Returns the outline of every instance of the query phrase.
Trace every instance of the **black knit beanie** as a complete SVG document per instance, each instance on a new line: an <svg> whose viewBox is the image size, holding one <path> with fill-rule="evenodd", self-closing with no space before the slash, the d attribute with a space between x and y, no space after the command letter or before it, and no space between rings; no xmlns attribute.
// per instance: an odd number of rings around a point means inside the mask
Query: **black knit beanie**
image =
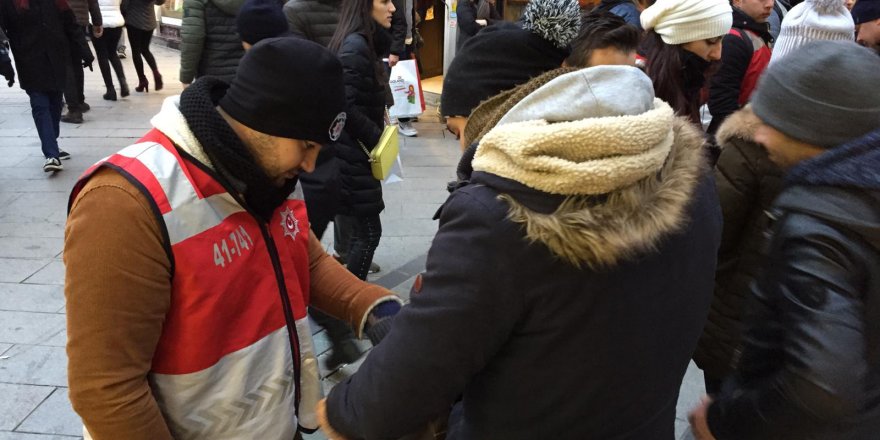
<svg viewBox="0 0 880 440"><path fill-rule="evenodd" d="M237 121L256 131L278 137L313 141L324 145L337 140L343 129L346 120L344 83L341 62L322 45L294 36L264 39L252 47L243 57L227 92L219 104L224 111Z"/></svg>
<svg viewBox="0 0 880 440"><path fill-rule="evenodd" d="M858 0L851 11L854 21L856 25L875 20L880 19L880 0Z"/></svg>
<svg viewBox="0 0 880 440"><path fill-rule="evenodd" d="M580 31L580 12L577 0L533 0L525 7L522 22L494 24L482 30L467 41L453 60L445 76L441 98L441 113L445 116L468 116L483 101L502 91L516 87L543 73L560 67L570 52L569 45Z"/></svg>
<svg viewBox="0 0 880 440"><path fill-rule="evenodd" d="M264 39L281 36L289 31L289 25L283 12L281 3L277 0L246 0L240 9L236 18L236 24L238 33L242 41L252 45Z"/></svg>

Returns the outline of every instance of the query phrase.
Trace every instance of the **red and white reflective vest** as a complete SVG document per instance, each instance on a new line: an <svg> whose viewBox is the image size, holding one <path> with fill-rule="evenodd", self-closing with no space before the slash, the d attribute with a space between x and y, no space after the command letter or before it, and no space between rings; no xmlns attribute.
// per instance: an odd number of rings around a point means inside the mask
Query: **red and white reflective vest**
<svg viewBox="0 0 880 440"><path fill-rule="evenodd" d="M292 439L298 426L308 431L317 428L314 406L323 396L306 310L309 300L309 225L300 187L275 211L268 225L261 223L242 206L203 165L182 157L170 140L155 128L137 143L91 166L73 189L71 203L94 172L104 166L116 170L141 189L150 200L161 227L172 264L171 303L154 356L149 383L175 439Z"/></svg>

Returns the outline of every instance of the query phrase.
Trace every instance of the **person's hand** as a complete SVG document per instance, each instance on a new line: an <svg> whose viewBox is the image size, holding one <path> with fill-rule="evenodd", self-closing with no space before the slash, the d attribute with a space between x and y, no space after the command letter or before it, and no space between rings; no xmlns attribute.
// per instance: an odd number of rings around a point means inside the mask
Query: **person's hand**
<svg viewBox="0 0 880 440"><path fill-rule="evenodd" d="M388 63L390 67L394 67L399 61L400 57L398 55L392 54L388 56Z"/></svg>
<svg viewBox="0 0 880 440"><path fill-rule="evenodd" d="M0 73L7 81L9 87L12 87L15 81L15 72L13 68L12 63L9 57L8 48L5 42L0 42Z"/></svg>
<svg viewBox="0 0 880 440"><path fill-rule="evenodd" d="M15 73L12 67L11 63L2 63L0 66L0 74L7 80L8 87L12 87L15 83Z"/></svg>
<svg viewBox="0 0 880 440"><path fill-rule="evenodd" d="M96 38L101 38L103 34L103 26L93 26L93 34L95 37Z"/></svg>
<svg viewBox="0 0 880 440"><path fill-rule="evenodd" d="M477 24L484 27L488 25L488 24L487 20L483 19L479 19L475 20Z"/></svg>
<svg viewBox="0 0 880 440"><path fill-rule="evenodd" d="M717 440L711 432L708 426L707 419L707 411L713 400L708 395L704 395L701 399L701 404L692 410L689 415L689 420L692 430L692 432L696 440Z"/></svg>
<svg viewBox="0 0 880 440"><path fill-rule="evenodd" d="M91 51L87 49L83 51L83 68L87 68L91 71L93 71L92 63L93 63L95 59L93 53L92 55Z"/></svg>
<svg viewBox="0 0 880 440"><path fill-rule="evenodd" d="M334 430L330 425L326 412L326 399L322 399L316 406L316 414L320 429L322 430L329 440L346 440L346 438Z"/></svg>

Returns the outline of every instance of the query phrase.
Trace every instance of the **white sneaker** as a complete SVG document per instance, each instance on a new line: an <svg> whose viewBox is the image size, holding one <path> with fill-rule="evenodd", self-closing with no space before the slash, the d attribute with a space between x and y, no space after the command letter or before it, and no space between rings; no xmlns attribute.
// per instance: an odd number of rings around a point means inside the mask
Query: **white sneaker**
<svg viewBox="0 0 880 440"><path fill-rule="evenodd" d="M43 167L44 172L55 172L63 170L63 166L58 158L47 158Z"/></svg>
<svg viewBox="0 0 880 440"><path fill-rule="evenodd" d="M398 126L399 132L403 135L409 137L414 137L418 135L417 130L413 127L411 122L407 121L401 121Z"/></svg>

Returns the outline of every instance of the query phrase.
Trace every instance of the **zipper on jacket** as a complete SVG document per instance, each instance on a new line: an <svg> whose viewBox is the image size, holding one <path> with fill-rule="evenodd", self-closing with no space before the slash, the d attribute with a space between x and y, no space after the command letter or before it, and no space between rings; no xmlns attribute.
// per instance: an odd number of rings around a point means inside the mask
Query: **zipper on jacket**
<svg viewBox="0 0 880 440"><path fill-rule="evenodd" d="M274 269L283 307L287 329L289 333L293 362L295 390L295 414L299 417L299 407L301 394L300 385L300 352L299 341L289 297L284 281L284 277L281 264L278 255L278 251L268 227L255 217L259 226L264 239L267 244L267 249Z"/></svg>

